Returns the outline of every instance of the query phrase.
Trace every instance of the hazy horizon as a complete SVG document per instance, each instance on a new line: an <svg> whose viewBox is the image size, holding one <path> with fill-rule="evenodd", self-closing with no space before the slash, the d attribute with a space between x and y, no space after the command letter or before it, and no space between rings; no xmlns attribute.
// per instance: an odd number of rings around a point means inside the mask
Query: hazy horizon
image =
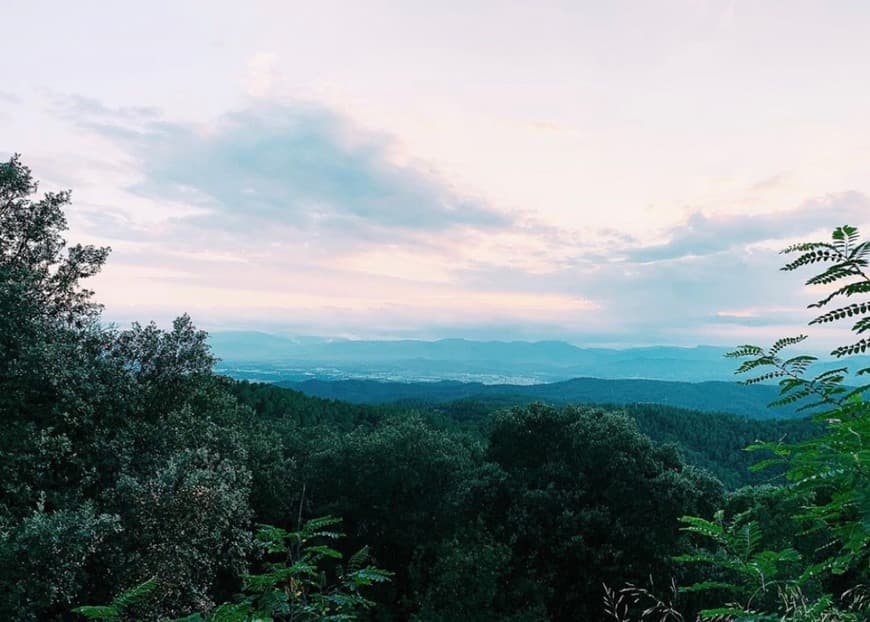
<svg viewBox="0 0 870 622"><path fill-rule="evenodd" d="M0 92L0 156L20 152L44 190L72 187L71 238L114 247L109 263L92 284L109 321L167 321L186 311L206 330L247 329L370 338L546 340L619 345L732 345L806 332L814 292L804 290L802 275L780 273L780 248L793 241L825 238L836 225L870 226L870 82L857 79L870 52L870 7L862 3L795 2L786 5L706 1L441 4L253 2L242 12L235 3L156 2L137 13L122 5L11 0L3 11L12 27L0 43L7 64ZM819 350L840 338L814 329Z"/></svg>

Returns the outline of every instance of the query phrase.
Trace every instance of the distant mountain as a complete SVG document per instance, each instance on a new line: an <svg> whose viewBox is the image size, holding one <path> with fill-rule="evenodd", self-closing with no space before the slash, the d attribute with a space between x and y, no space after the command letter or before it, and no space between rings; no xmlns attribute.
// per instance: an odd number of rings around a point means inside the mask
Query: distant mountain
<svg viewBox="0 0 870 622"><path fill-rule="evenodd" d="M493 385L447 381L415 383L387 382L367 380L280 382L280 386L297 390L312 396L365 404L386 404L398 402L416 402L429 405L447 403L462 399L477 399L495 401L505 404L521 404L537 400L556 404L572 403L585 404L633 404L652 403L708 412L725 412L757 419L790 418L801 416L793 407L771 409L766 406L778 396L778 387L762 385L745 386L732 382L709 382L695 383L648 380L612 380L589 378L578 378L569 381L531 385Z"/></svg>
<svg viewBox="0 0 870 622"><path fill-rule="evenodd" d="M212 348L223 361L217 370L236 377L272 381L318 378L330 380L353 379L374 379L392 381L434 381L441 380L474 381L490 384L529 384L559 381L582 377L621 379L650 379L695 382L734 379L735 361L723 358L728 348L708 346L684 347L660 346L622 349L584 348L559 341L474 341L465 339L368 341L314 337L294 338L258 332L216 332L209 337ZM836 363L819 363L818 370L835 367ZM864 357L864 366L870 366L870 357Z"/></svg>

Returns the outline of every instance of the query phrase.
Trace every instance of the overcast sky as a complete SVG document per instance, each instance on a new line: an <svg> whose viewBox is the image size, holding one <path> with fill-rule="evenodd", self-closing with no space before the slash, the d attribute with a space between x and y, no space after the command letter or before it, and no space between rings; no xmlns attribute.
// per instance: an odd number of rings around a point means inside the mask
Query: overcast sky
<svg viewBox="0 0 870 622"><path fill-rule="evenodd" d="M801 275L781 273L778 249L792 241L827 237L836 224L870 225L870 4L861 1L463 2L289 2L56 2L4 0L0 44L0 156L19 151L45 189L73 188L72 238L113 246L108 266L93 283L110 321L165 320L185 311L206 329L246 329L357 337L563 339L581 344L735 344L792 334L811 317Z"/></svg>

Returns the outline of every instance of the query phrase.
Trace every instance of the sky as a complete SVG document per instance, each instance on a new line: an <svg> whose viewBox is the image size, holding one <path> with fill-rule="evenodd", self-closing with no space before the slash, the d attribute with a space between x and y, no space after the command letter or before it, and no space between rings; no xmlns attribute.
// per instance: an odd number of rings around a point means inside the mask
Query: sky
<svg viewBox="0 0 870 622"><path fill-rule="evenodd" d="M128 3L5 0L0 45L0 157L19 151L45 190L71 188L70 240L112 246L109 264L91 282L110 322L166 321L186 311L201 328L369 338L561 339L581 345L738 344L804 332L815 293L801 285L811 274L780 273L786 243L827 238L834 226L849 223L870 231L870 6L866 2L694 0L610 2L229 1ZM843 340L831 330L810 332L822 345Z"/></svg>

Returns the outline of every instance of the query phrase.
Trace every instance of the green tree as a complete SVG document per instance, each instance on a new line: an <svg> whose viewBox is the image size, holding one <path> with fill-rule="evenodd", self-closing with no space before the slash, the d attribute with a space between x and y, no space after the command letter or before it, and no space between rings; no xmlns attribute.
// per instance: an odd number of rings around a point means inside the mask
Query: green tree
<svg viewBox="0 0 870 622"><path fill-rule="evenodd" d="M821 434L797 443L772 442L756 443L749 450L769 452L773 456L754 465L759 470L776 464L785 470L785 483L780 497L797 509L789 516L782 516L782 524L796 528L786 540L796 542L810 533L822 544L800 555L793 547L777 551L768 547L758 522L747 511L726 522L722 513L712 521L685 516L686 529L714 541L714 551L685 555L683 560L708 563L721 572L724 580L692 585L689 590L724 589L736 599L726 606L707 610L706 617L727 616L734 620L866 620L868 600L854 597L870 579L870 471L870 406L861 396L870 386L846 387L847 366L806 378L807 371L816 358L805 354L784 358L783 350L807 339L803 336L779 339L770 349L748 344L740 347L730 355L745 359L737 373L758 372L745 383L779 380L782 397L771 406L799 402L826 426ZM861 241L857 228L846 226L835 228L830 242L798 243L782 251L800 255L782 269L788 271L815 264L827 264L826 268L805 283L829 287L833 291L809 307L821 309L837 299L870 294L870 279L866 271L870 254L870 241ZM866 351L869 341L862 335L870 331L870 303L858 301L827 311L809 323L826 324L848 319L858 340L834 349L831 354L838 358ZM857 370L857 378L870 372L870 368Z"/></svg>
<svg viewBox="0 0 870 622"><path fill-rule="evenodd" d="M435 549L443 538L451 536L457 527L459 517L454 510L454 491L472 467L475 445L460 437L433 429L417 417L389 420L375 430L361 429L336 439L327 439L311 458L306 468L311 511L315 514L331 514L344 516L351 546L369 545L373 556L379 564L396 571L393 580L372 595L382 604L378 614L404 620L419 607L419 585L413 582L410 569L414 564L426 566L432 563Z"/></svg>
<svg viewBox="0 0 870 622"><path fill-rule="evenodd" d="M485 524L499 541L511 545L512 559L508 580L519 602L543 603L551 620L585 620L594 618L600 609L602 583L639 582L651 575L666 576L673 569L668 555L682 539L675 521L689 509L712 509L722 502L721 484L705 472L684 465L673 448L658 447L638 432L634 422L624 415L593 408L572 407L559 409L537 404L503 413L493 422L487 456L493 463L477 482L469 482L466 499L485 517Z"/></svg>
<svg viewBox="0 0 870 622"><path fill-rule="evenodd" d="M126 331L100 325L100 308L80 282L98 272L109 250L80 245L68 247L64 238L69 192L49 193L38 199L30 170L15 157L0 165L0 418L4 425L0 449L0 618L27 621L71 620L70 605L88 600L106 600L123 586L137 584L154 575L159 579L160 605L140 620L152 619L213 602L238 587L250 545L252 467L261 463L251 458L252 439L262 446L263 432L250 424L251 411L240 406L211 371L213 363L204 332L196 330L187 315L177 319L170 331L136 324Z"/></svg>

